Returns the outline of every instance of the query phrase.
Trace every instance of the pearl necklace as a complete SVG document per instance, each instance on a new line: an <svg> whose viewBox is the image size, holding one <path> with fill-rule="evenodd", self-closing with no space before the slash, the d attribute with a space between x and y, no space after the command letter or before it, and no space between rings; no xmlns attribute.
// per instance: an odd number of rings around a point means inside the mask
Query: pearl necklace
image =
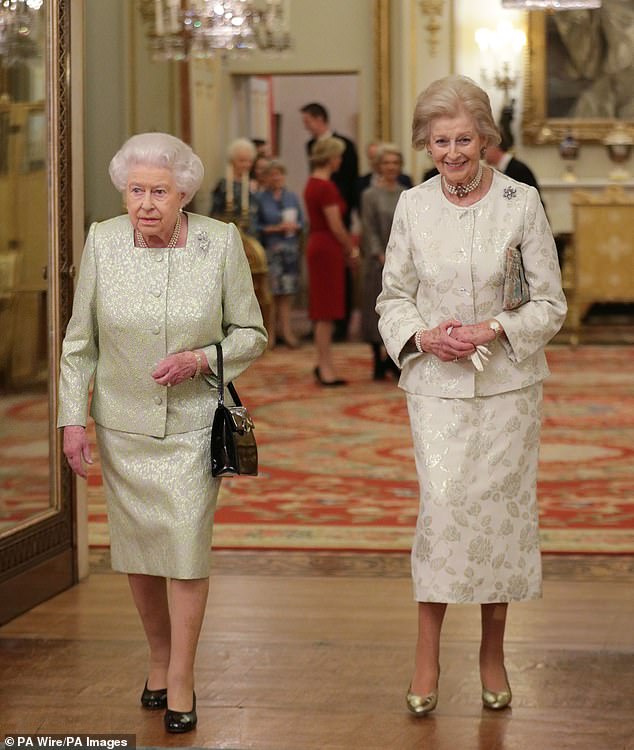
<svg viewBox="0 0 634 750"><path fill-rule="evenodd" d="M459 184L454 186L449 183L443 175L443 184L445 188L450 194L455 195L459 198L463 198L469 193L475 190L481 183L483 172L482 164L479 164L478 172L472 180L465 185Z"/></svg>
<svg viewBox="0 0 634 750"><path fill-rule="evenodd" d="M179 238L181 226L181 214L179 211L173 232L165 249L173 249L176 245ZM149 247L140 231L135 230L135 243L137 247L148 249Z"/></svg>

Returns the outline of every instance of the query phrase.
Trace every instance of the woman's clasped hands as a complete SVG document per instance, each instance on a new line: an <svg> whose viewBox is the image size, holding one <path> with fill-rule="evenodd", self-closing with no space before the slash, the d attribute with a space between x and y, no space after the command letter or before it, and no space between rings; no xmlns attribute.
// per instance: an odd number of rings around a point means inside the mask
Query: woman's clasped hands
<svg viewBox="0 0 634 750"><path fill-rule="evenodd" d="M441 323L433 329L424 332L421 336L421 344L424 351L432 353L442 361L455 361L468 357L470 358L474 367L481 373L491 353L486 344L492 341L495 337L494 331L485 323L463 325L461 321L455 319L451 319Z"/></svg>

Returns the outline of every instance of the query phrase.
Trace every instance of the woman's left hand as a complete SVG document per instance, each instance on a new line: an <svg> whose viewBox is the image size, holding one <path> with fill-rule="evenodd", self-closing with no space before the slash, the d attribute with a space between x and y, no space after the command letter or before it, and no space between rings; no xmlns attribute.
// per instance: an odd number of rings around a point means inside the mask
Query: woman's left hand
<svg viewBox="0 0 634 750"><path fill-rule="evenodd" d="M450 334L452 338L465 343L470 343L475 347L479 345L486 345L496 338L495 332L489 327L487 322L472 324L464 324L459 327L453 328Z"/></svg>
<svg viewBox="0 0 634 750"><path fill-rule="evenodd" d="M193 351L185 351L170 355L160 361L151 375L157 384L164 386L175 386L188 379L192 378L196 373L198 361Z"/></svg>
<svg viewBox="0 0 634 750"><path fill-rule="evenodd" d="M346 263L351 270L353 270L359 267L361 262L361 255L360 250L356 245L350 249L346 255Z"/></svg>

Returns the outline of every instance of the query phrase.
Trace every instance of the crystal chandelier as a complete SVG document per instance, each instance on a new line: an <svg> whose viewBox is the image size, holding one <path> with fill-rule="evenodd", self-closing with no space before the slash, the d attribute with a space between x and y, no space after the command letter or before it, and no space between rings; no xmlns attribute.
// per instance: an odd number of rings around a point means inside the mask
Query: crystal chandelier
<svg viewBox="0 0 634 750"><path fill-rule="evenodd" d="M506 9L531 10L540 10L544 9L555 10L596 9L600 8L602 0L502 0L502 7Z"/></svg>
<svg viewBox="0 0 634 750"><path fill-rule="evenodd" d="M5 65L10 66L39 55L38 35L43 21L39 12L43 6L44 0L0 0L0 61Z"/></svg>
<svg viewBox="0 0 634 750"><path fill-rule="evenodd" d="M140 0L140 9L148 32L149 46L153 59L158 61L213 57L219 53L246 52L256 50L277 53L288 51L291 46L289 30L289 10L290 0Z"/></svg>

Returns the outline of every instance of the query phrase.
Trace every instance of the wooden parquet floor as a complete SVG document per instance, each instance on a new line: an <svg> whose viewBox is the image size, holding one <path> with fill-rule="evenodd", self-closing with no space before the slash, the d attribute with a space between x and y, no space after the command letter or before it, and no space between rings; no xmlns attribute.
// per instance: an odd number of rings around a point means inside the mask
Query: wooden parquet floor
<svg viewBox="0 0 634 750"><path fill-rule="evenodd" d="M481 709L477 665L479 607L450 606L443 633L440 702L434 714L420 721L407 714L404 699L411 668L416 620L411 594L407 556L319 553L216 552L209 604L197 662L198 730L180 737L163 733L161 714L143 711L138 702L145 675L145 641L124 577L108 571L106 550L93 552L93 573L87 580L0 628L0 741L9 732L70 733L135 733L138 746L189 746L243 750L634 750L634 557L545 557L545 599L511 606L507 643L507 664L514 692L513 709L498 714Z"/></svg>

